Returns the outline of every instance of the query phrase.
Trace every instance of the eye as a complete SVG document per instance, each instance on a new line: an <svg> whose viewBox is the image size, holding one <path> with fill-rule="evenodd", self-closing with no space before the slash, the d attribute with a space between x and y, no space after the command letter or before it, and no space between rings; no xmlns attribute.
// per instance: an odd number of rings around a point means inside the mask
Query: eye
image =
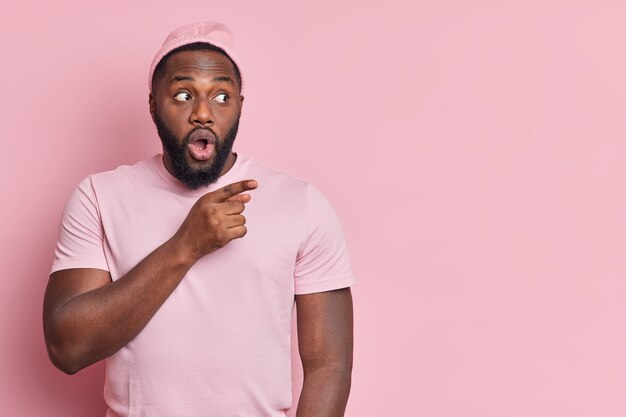
<svg viewBox="0 0 626 417"><path fill-rule="evenodd" d="M229 99L229 96L225 93L221 93L214 97L214 101L215 100L220 103L227 103Z"/></svg>
<svg viewBox="0 0 626 417"><path fill-rule="evenodd" d="M174 97L175 100L179 101L183 101L183 102L191 100L192 97L191 96L188 92L183 92L176 94Z"/></svg>

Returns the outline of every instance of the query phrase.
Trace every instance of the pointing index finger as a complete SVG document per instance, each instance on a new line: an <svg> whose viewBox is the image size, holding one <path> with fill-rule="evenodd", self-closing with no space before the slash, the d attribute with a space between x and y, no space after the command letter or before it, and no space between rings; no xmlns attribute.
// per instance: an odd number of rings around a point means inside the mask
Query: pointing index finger
<svg viewBox="0 0 626 417"><path fill-rule="evenodd" d="M255 180L245 180L229 184L219 189L209 193L207 195L212 202L224 202L231 197L239 194L243 192L257 188L258 184Z"/></svg>

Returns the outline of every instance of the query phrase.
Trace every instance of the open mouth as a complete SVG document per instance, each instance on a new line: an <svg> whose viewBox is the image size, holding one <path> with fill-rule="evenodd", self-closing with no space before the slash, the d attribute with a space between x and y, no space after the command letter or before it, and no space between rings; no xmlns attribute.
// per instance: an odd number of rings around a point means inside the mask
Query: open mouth
<svg viewBox="0 0 626 417"><path fill-rule="evenodd" d="M190 144L199 150L205 150L208 144L208 140L206 139L200 139Z"/></svg>
<svg viewBox="0 0 626 417"><path fill-rule="evenodd" d="M211 131L204 129L198 129L190 135L188 149L190 154L194 159L202 161L210 158L214 152L215 136Z"/></svg>

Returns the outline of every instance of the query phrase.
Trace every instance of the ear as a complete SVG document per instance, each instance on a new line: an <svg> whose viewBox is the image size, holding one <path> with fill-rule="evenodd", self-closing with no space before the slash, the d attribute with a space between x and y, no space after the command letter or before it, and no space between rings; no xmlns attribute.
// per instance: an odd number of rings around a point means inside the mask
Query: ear
<svg viewBox="0 0 626 417"><path fill-rule="evenodd" d="M156 103L153 92L152 94L151 92L149 95L149 109L153 122L155 122Z"/></svg>
<svg viewBox="0 0 626 417"><path fill-rule="evenodd" d="M242 95L240 95L240 113L243 107L244 98L246 98Z"/></svg>

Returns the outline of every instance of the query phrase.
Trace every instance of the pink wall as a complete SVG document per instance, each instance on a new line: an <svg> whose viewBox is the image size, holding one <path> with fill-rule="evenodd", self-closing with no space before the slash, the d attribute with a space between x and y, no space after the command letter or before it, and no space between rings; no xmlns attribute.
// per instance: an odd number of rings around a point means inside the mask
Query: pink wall
<svg viewBox="0 0 626 417"><path fill-rule="evenodd" d="M170 29L193 20L221 20L235 29L247 87L238 151L313 181L332 201L343 219L359 284L354 290L356 305L356 359L353 390L346 416L513 417L610 417L626 415L626 259L626 116L626 5L620 1L383 1L304 2L108 1L91 6L77 0L42 2L23 0L0 16L2 146L1 184L5 194L0 209L3 278L0 282L0 400L2 415L33 417L100 416L104 408L101 398L102 365L69 377L55 370L46 358L41 329L41 304L62 207L72 187L87 174L149 157L160 148L148 115L146 77L152 55Z"/></svg>

